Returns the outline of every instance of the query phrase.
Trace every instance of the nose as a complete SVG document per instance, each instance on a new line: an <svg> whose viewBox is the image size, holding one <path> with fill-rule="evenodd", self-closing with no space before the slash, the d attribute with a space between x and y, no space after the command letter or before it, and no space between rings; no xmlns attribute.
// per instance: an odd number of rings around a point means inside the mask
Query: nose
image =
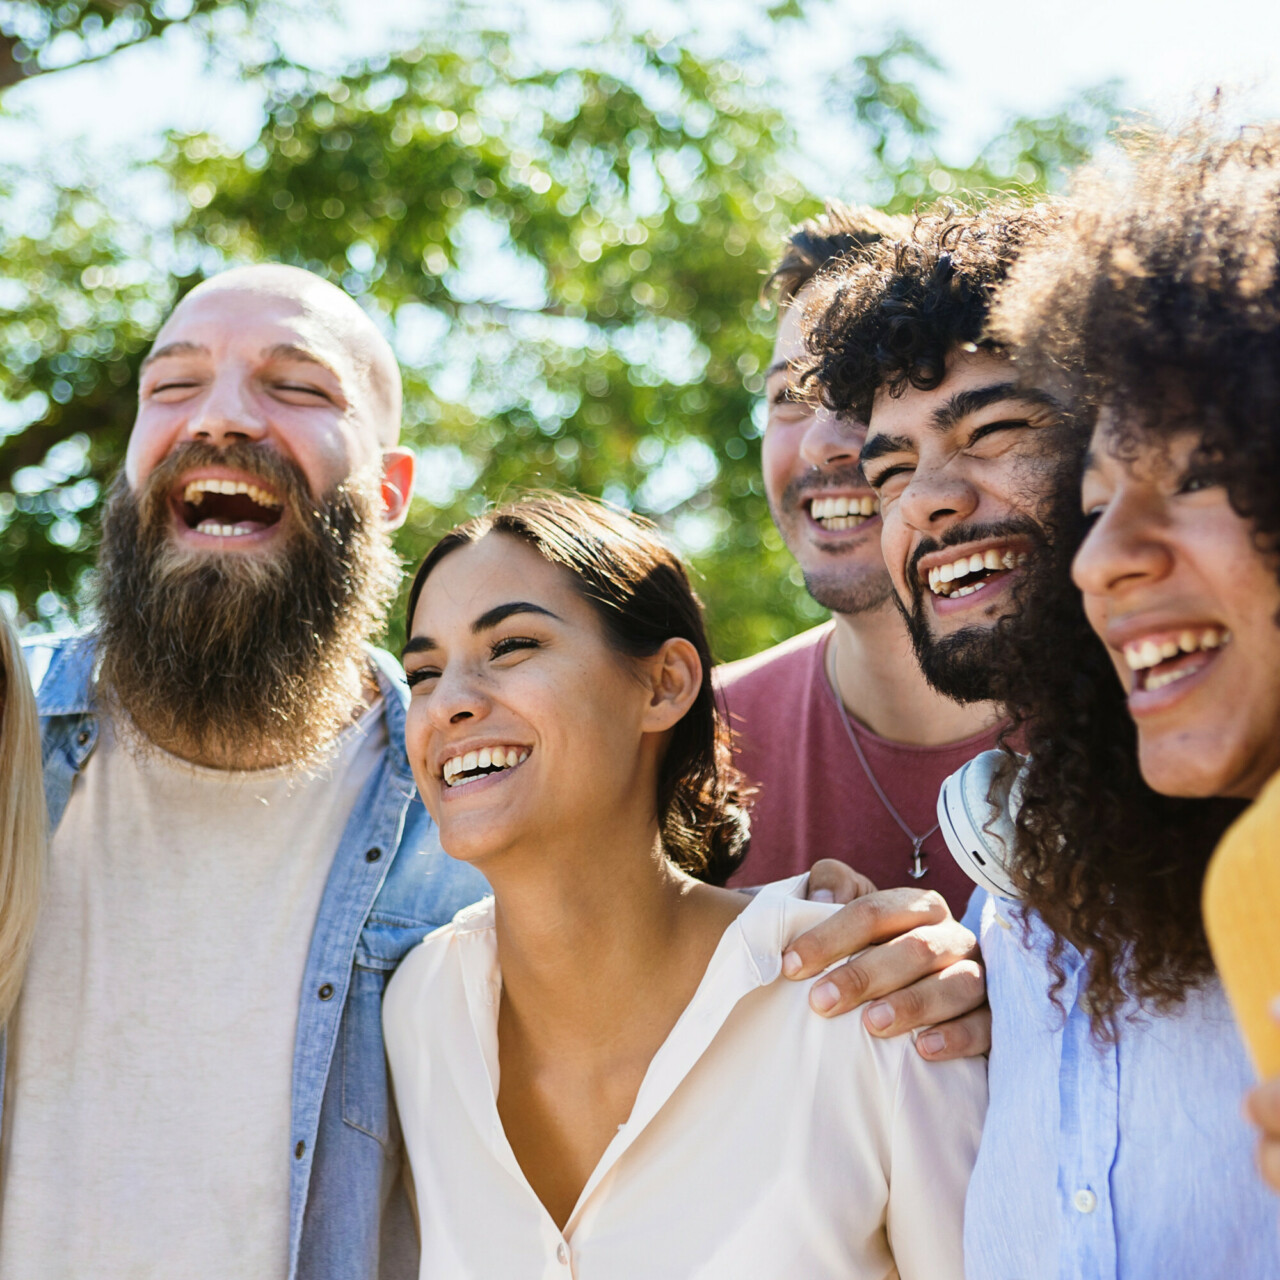
<svg viewBox="0 0 1280 1280"><path fill-rule="evenodd" d="M215 378L207 394L199 399L184 426L184 439L222 447L235 442L257 442L267 433L267 421L253 395L247 378L237 370L227 369Z"/></svg>
<svg viewBox="0 0 1280 1280"><path fill-rule="evenodd" d="M811 414L800 443L800 456L810 466L821 469L845 463L854 465L858 463L866 434L866 426L843 418L820 406Z"/></svg>
<svg viewBox="0 0 1280 1280"><path fill-rule="evenodd" d="M1163 523L1158 512L1148 504L1119 493L1096 519L1075 555L1072 566L1072 579L1086 596L1108 596L1124 592L1130 587L1160 579L1172 569L1173 556L1168 542L1163 535Z"/></svg>
<svg viewBox="0 0 1280 1280"><path fill-rule="evenodd" d="M950 526L970 519L979 505L981 496L977 488L954 463L956 459L949 460L951 465L928 466L922 458L897 501L900 518L911 528L934 537Z"/></svg>
<svg viewBox="0 0 1280 1280"><path fill-rule="evenodd" d="M490 710L490 702L474 672L458 662L444 666L429 699L429 713L433 727L440 730L472 720L483 720Z"/></svg>

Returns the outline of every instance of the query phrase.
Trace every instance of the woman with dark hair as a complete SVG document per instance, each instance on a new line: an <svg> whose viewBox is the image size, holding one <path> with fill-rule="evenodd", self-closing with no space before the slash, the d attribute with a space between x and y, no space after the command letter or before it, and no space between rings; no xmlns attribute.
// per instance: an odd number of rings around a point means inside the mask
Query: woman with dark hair
<svg viewBox="0 0 1280 1280"><path fill-rule="evenodd" d="M1148 1042L1179 1045L1179 1064L1161 1082L1167 1136L1180 1124L1200 1145L1193 1159L1172 1139L1148 1148L1149 1194L1156 1197L1168 1171L1199 1169L1215 1188L1204 1198L1184 1184L1167 1206L1170 1223L1199 1202L1230 1203L1232 1212L1187 1220L1198 1241L1192 1251L1176 1246L1190 1277L1211 1256L1216 1274L1265 1278L1280 1273L1273 1210L1255 1184L1237 1101L1251 1072L1216 978L1199 908L1207 860L1226 825L1280 767L1280 161L1280 129L1232 131L1212 116L1176 135L1135 138L1122 173L1086 177L1060 234L1024 258L999 303L996 327L1032 380L1061 386L1090 438L1079 487L1063 488L1054 522L1053 550L1020 614L1005 623L1011 658L1001 670L1001 694L1027 735L1013 874L1026 901L1053 931L1058 991L1082 964L1079 992L1100 1040L1120 1043L1149 1030Z"/></svg>
<svg viewBox="0 0 1280 1280"><path fill-rule="evenodd" d="M383 1006L388 1053L419 1206L423 1278L570 1275L582 1280L696 1275L707 1280L795 1280L961 1276L961 1207L986 1101L983 1069L972 1062L923 1063L908 1040L876 1041L857 1019L812 1016L804 988L777 979L787 942L835 908L793 897L802 877L748 897L719 887L739 859L747 830L710 681L710 657L699 606L683 567L646 522L579 498L541 496L500 508L449 533L429 554L413 582L405 666L412 693L405 738L417 783L447 852L484 872L495 897L463 912L404 960Z"/></svg>

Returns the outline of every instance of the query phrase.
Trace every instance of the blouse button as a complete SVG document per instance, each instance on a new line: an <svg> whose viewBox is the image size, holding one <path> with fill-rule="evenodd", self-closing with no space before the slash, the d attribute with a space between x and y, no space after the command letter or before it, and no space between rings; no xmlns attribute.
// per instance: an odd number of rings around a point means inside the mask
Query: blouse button
<svg viewBox="0 0 1280 1280"><path fill-rule="evenodd" d="M568 1265L569 1257L568 1249L562 1241L558 1246L556 1252L556 1257L558 1262L563 1265Z"/></svg>
<svg viewBox="0 0 1280 1280"><path fill-rule="evenodd" d="M1093 1212L1097 1204L1097 1199L1094 1193L1087 1189L1080 1189L1073 1194L1073 1205L1078 1212L1085 1214Z"/></svg>

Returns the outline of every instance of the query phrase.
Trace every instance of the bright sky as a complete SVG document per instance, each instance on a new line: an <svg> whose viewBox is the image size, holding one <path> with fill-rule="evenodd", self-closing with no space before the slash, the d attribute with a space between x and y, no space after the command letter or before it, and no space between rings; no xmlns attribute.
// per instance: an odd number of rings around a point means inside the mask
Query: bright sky
<svg viewBox="0 0 1280 1280"><path fill-rule="evenodd" d="M927 99L944 125L944 151L954 160L966 159L1012 115L1051 112L1077 91L1113 77L1123 80L1125 105L1164 114L1185 110L1195 92L1222 83L1252 88L1259 109L1280 114L1280 85L1272 72L1280 41L1280 4L1244 0L1021 0L809 0L810 21L778 28L751 17L755 6L721 0L648 0L643 21L665 34L693 27L706 47L724 51L739 40L772 42L771 69L782 83L796 119L819 130L823 115L810 90L824 72L881 43L887 30L900 26L921 38L946 67L926 84ZM261 89L204 67L202 50L184 33L176 30L164 40L93 66L36 80L6 94L5 107L28 117L26 126L0 120L0 147L17 159L78 145L102 160L118 145L133 151L168 127L208 128L243 146L253 138L260 119ZM343 58L411 43L416 33L445 27L441 0L336 0L347 21L327 30L313 19L294 36L308 60L339 65ZM503 11L522 24L552 55L571 31L576 39L606 29L610 9L596 0L511 0L501 9L487 3L483 10L492 22Z"/></svg>

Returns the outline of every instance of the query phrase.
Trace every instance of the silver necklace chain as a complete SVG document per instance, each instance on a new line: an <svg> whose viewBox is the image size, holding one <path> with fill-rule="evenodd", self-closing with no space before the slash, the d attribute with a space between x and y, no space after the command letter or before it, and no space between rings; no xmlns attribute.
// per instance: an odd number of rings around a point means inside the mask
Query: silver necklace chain
<svg viewBox="0 0 1280 1280"><path fill-rule="evenodd" d="M922 851L923 842L940 829L938 822L921 835L915 834L889 799L871 768L851 723L847 709L826 663L824 654L823 670L839 711L841 721L858 760L873 790L886 810L911 843L912 851L907 873L911 878L919 880L928 872L923 860L928 855Z"/></svg>

